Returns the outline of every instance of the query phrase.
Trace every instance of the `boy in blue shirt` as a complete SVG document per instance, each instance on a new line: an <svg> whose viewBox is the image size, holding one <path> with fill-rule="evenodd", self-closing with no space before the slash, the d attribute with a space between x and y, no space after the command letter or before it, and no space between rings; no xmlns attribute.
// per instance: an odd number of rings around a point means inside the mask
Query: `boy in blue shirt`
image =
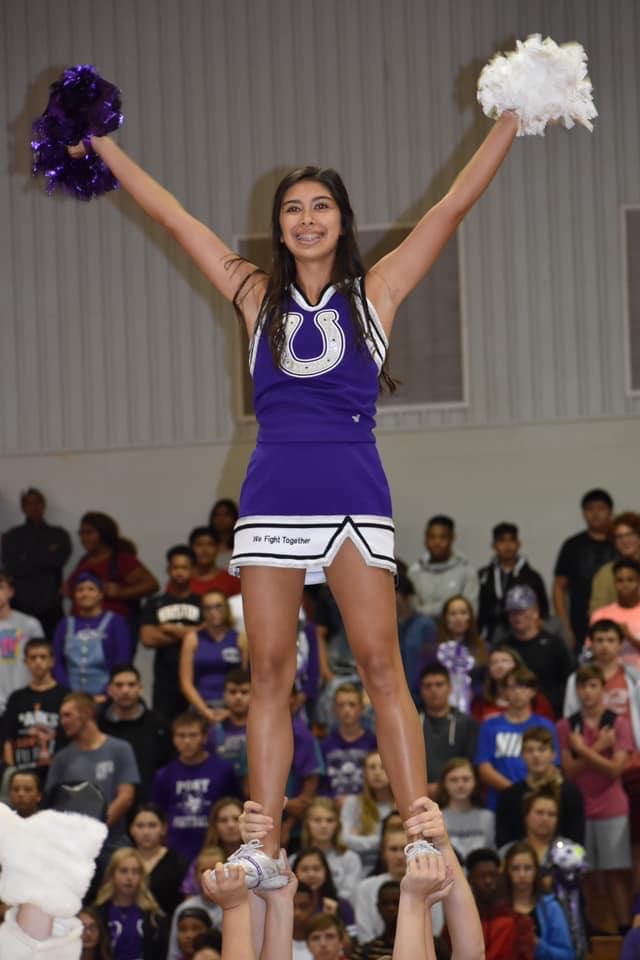
<svg viewBox="0 0 640 960"><path fill-rule="evenodd" d="M507 674L504 681L504 695L508 705L505 713L491 717L481 724L475 760L481 780L488 788L486 806L495 811L497 804L497 793L508 788L514 783L527 777L527 767L521 755L523 734L530 726L543 726L551 731L554 749L554 763L559 764L559 749L555 725L545 717L532 712L531 704L537 689L536 675L526 667L516 667Z"/></svg>

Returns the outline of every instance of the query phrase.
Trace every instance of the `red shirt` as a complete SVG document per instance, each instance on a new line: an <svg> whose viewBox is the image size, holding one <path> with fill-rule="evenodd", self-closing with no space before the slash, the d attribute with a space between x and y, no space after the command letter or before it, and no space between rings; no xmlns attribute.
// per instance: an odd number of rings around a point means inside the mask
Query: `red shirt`
<svg viewBox="0 0 640 960"><path fill-rule="evenodd" d="M495 702L490 702L478 696L472 703L471 712L475 719L481 722L491 717L505 712L506 708L506 702L504 706L500 705ZM555 723L556 717L550 702L545 695L538 691L530 704L532 712L543 716Z"/></svg>
<svg viewBox="0 0 640 960"><path fill-rule="evenodd" d="M205 578L193 577L190 584L191 591L201 596L211 591L219 591L229 597L239 594L241 591L240 578L232 576L226 570L218 570L213 576Z"/></svg>

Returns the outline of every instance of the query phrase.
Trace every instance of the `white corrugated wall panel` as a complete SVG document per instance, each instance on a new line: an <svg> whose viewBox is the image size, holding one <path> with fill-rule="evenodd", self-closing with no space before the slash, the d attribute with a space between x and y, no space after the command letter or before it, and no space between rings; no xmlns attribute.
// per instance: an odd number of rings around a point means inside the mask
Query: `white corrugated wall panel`
<svg viewBox="0 0 640 960"><path fill-rule="evenodd" d="M466 220L461 239L463 301L467 328L468 408L383 412L382 428L417 429L630 415L640 410L640 398L624 396L625 355L619 205L640 202L639 10L634 0L608 4L595 0L276 0L48 0L0 0L1 145L9 173L0 181L3 376L0 391L0 451L11 452L226 442L234 432L235 320L181 252L122 195L84 205L45 194L29 177L28 126L46 102L46 87L69 62L94 62L123 89L127 121L120 138L126 149L230 243L239 234L266 230L272 189L285 168L304 161L335 165L344 174L361 224L412 220L441 195L488 127L472 104L477 71L494 49L538 28L561 41L576 38L586 45L600 113L595 132L551 130L543 140L518 141L496 183Z"/></svg>

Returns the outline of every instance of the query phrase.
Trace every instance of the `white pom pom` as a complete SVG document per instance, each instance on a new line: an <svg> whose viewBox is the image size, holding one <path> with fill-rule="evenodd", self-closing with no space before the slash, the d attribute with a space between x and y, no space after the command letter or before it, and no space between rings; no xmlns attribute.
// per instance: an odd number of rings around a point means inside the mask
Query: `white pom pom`
<svg viewBox="0 0 640 960"><path fill-rule="evenodd" d="M498 54L483 68L478 81L478 99L486 115L495 119L507 110L513 110L519 118L518 136L533 134L543 135L547 123L554 121L563 123L569 129L577 122L592 130L591 120L598 115L592 97L592 86L587 73L587 58L584 48L578 43L568 43L558 46L549 36L543 41L540 34L534 34L523 42L517 40L517 49L505 55Z"/></svg>

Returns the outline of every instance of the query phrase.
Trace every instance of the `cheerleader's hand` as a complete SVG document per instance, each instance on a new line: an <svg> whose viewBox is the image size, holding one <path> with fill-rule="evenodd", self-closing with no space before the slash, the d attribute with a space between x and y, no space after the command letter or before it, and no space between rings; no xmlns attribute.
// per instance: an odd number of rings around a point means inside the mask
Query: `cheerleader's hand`
<svg viewBox="0 0 640 960"><path fill-rule="evenodd" d="M232 909L248 901L248 891L245 881L245 870L238 864L226 864L218 862L213 870L205 871L202 875L201 881L204 890L208 897L224 910Z"/></svg>
<svg viewBox="0 0 640 960"><path fill-rule="evenodd" d="M448 844L448 837L444 820L442 813L438 805L428 797L424 796L419 798L411 804L410 809L411 816L403 823L409 840L413 840L423 838L430 841L440 849Z"/></svg>

